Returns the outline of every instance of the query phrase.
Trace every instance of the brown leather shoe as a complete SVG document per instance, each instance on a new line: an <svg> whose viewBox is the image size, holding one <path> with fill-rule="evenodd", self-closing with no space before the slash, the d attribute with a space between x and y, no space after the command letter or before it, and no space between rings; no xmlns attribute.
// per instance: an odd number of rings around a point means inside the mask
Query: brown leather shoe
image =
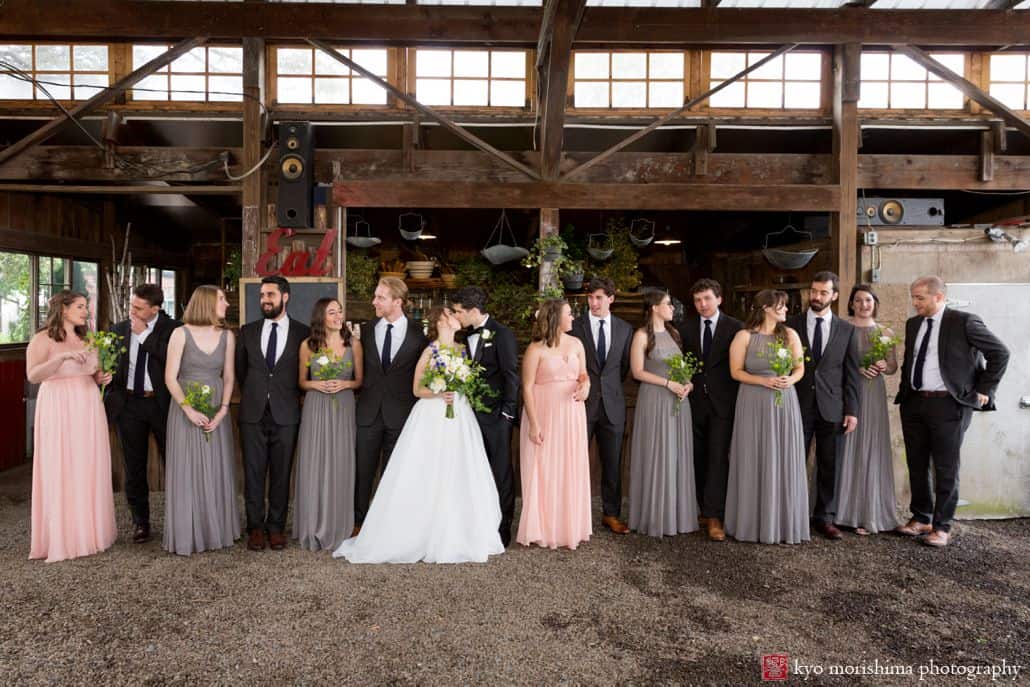
<svg viewBox="0 0 1030 687"><path fill-rule="evenodd" d="M279 531L275 533L270 533L269 538L270 548L273 550L282 550L286 548L287 544L287 539L285 535Z"/></svg>
<svg viewBox="0 0 1030 687"><path fill-rule="evenodd" d="M725 532L719 518L707 518L707 532L708 538L712 541L720 542L725 540Z"/></svg>
<svg viewBox="0 0 1030 687"><path fill-rule="evenodd" d="M894 531L898 534L906 536L913 537L929 534L932 530L932 526L926 523L922 523L912 518L906 525L897 527Z"/></svg>
<svg viewBox="0 0 1030 687"><path fill-rule="evenodd" d="M602 524L614 533L622 535L630 533L629 527L615 516L602 516Z"/></svg>
<svg viewBox="0 0 1030 687"><path fill-rule="evenodd" d="M142 544L150 541L151 537L150 524L139 524L134 527L133 542L137 544Z"/></svg>
<svg viewBox="0 0 1030 687"><path fill-rule="evenodd" d="M266 541L264 533L261 529L251 529L249 533L247 544L247 549L254 551L264 550L266 547Z"/></svg>
<svg viewBox="0 0 1030 687"><path fill-rule="evenodd" d="M829 522L817 522L813 524L814 529L827 539L836 541L837 540L841 540L843 536L840 530L836 526Z"/></svg>
<svg viewBox="0 0 1030 687"><path fill-rule="evenodd" d="M948 546L950 539L950 532L939 530L932 530L930 534L925 537L921 542L931 547L942 548Z"/></svg>
<svg viewBox="0 0 1030 687"><path fill-rule="evenodd" d="M707 528L710 518L703 516L698 516L698 523L700 528L703 529Z"/></svg>

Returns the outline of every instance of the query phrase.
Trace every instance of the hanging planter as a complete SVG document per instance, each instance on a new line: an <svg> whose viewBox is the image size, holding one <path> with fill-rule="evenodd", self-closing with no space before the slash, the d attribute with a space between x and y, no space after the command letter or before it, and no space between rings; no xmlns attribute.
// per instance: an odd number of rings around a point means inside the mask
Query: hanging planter
<svg viewBox="0 0 1030 687"><path fill-rule="evenodd" d="M360 248L369 248L377 245L381 243L381 239L371 235L370 224L362 218L359 217L354 226L354 235L348 236L346 240L348 244Z"/></svg>
<svg viewBox="0 0 1030 687"><path fill-rule="evenodd" d="M416 240L421 236L426 224L424 217L418 213L408 212L398 216L398 230L402 237L406 240L412 241Z"/></svg>
<svg viewBox="0 0 1030 687"><path fill-rule="evenodd" d="M601 234L591 234L588 238L587 253L594 259L603 261L611 257L614 252L614 241L612 237L609 233L603 233Z"/></svg>
<svg viewBox="0 0 1030 687"><path fill-rule="evenodd" d="M481 251L482 256L492 264L497 265L525 258L530 254L528 250L518 246L506 215L506 210L502 209L501 214L488 238L486 245ZM503 243L506 231L511 241L510 245ZM491 246L495 233L497 237L497 243Z"/></svg>
<svg viewBox="0 0 1030 687"><path fill-rule="evenodd" d="M582 289L585 276L585 271L583 263L579 261L567 260L562 263L560 270L560 278L566 291L578 291Z"/></svg>
<svg viewBox="0 0 1030 687"><path fill-rule="evenodd" d="M642 218L632 220L629 232L629 238L632 244L637 247L644 247L652 243L655 238L655 221Z"/></svg>
<svg viewBox="0 0 1030 687"><path fill-rule="evenodd" d="M806 266L818 252L818 249L791 251L768 247L769 238L790 232L797 234L811 240L813 235L809 232L799 231L793 225L788 223L784 228L778 231L769 233L764 237L762 252L766 260L779 269L788 270L797 270Z"/></svg>

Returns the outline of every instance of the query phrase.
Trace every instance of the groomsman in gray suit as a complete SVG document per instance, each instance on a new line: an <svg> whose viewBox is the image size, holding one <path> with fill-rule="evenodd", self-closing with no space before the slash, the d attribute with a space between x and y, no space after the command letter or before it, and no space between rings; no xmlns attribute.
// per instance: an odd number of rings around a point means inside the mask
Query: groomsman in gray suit
<svg viewBox="0 0 1030 687"><path fill-rule="evenodd" d="M589 311L574 320L571 333L583 342L587 358L587 369L590 380L590 393L586 402L588 433L591 440L596 436L601 467L603 512L602 523L615 534L627 534L630 528L620 519L621 503L622 446L626 417L626 403L623 388L623 381L629 372L629 352L633 331L631 325L611 313L610 308L615 299L615 285L609 278L595 277L588 284L588 297Z"/></svg>

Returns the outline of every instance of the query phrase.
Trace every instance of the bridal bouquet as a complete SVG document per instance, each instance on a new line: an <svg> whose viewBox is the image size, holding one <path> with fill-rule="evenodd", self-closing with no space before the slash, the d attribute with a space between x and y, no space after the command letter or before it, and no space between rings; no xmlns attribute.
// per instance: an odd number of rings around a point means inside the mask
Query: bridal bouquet
<svg viewBox="0 0 1030 687"><path fill-rule="evenodd" d="M667 357L664 361L669 368L669 379L680 384L686 384L690 382L693 377L703 366L703 362L699 361L693 353L688 352L686 353L678 353ZM677 397L674 403L674 413L679 414L682 401Z"/></svg>
<svg viewBox="0 0 1030 687"><path fill-rule="evenodd" d="M878 327L870 333L870 337L871 349L861 358L861 365L863 369L869 368L881 360L885 361L893 349L901 340L897 337L891 337L886 335L883 329Z"/></svg>
<svg viewBox="0 0 1030 687"><path fill-rule="evenodd" d="M482 378L482 366L465 357L459 349L447 346L438 346L434 344L430 346L432 353L431 357L420 383L434 393L455 392L463 394L473 409L480 412L490 411L483 400L495 394ZM454 418L453 404L447 404L446 416L449 420Z"/></svg>
<svg viewBox="0 0 1030 687"><path fill-rule="evenodd" d="M328 381L336 379L354 365L351 361L344 361L341 357L336 355L330 347L323 347L318 350L308 362L308 366L311 371L312 377L318 381ZM338 401L335 394L331 397L335 408L339 406ZM317 363L318 368L312 368L312 363Z"/></svg>
<svg viewBox="0 0 1030 687"><path fill-rule="evenodd" d="M202 384L198 382L189 382L184 386L185 397L181 404L183 406L188 406L201 413L210 419L216 415L220 406L213 403L213 389L210 385ZM201 430L206 441L210 442L210 433L206 432Z"/></svg>
<svg viewBox="0 0 1030 687"><path fill-rule="evenodd" d="M794 358L791 349L782 338L776 338L767 344L768 349L767 354L770 367L776 376L786 376L790 374L796 365L805 360L804 355L800 358ZM783 395L781 390L777 389L775 392L775 402L776 406L782 406Z"/></svg>
<svg viewBox="0 0 1030 687"><path fill-rule="evenodd" d="M86 337L87 350L97 351L98 359L98 369L104 374L113 374L117 369L121 355L126 353L127 349L123 343L123 337L111 331L100 331L96 332L89 332ZM107 384L103 384L101 388L101 395L104 396Z"/></svg>

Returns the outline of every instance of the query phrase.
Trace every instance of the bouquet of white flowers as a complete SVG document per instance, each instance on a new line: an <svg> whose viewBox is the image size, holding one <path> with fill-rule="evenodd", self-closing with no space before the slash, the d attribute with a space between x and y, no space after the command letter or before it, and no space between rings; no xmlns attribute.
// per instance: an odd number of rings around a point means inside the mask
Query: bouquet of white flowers
<svg viewBox="0 0 1030 687"><path fill-rule="evenodd" d="M484 398L492 397L495 393L485 382L482 377L482 367L464 356L460 350L446 346L438 346L434 344L430 346L432 352L429 363L421 380L421 384L434 393L455 392L463 394L474 410L487 413L490 409L484 404ZM453 404L447 404L446 417L450 419L454 418Z"/></svg>
<svg viewBox="0 0 1030 687"><path fill-rule="evenodd" d="M782 338L778 337L767 343L767 354L770 367L777 376L788 376L796 366L804 360L809 360L806 356L795 358L788 344ZM775 390L775 406L782 406L783 395L781 390Z"/></svg>
<svg viewBox="0 0 1030 687"><path fill-rule="evenodd" d="M317 351L307 364L313 378L319 381L326 381L338 379L341 374L353 367L353 362L344 360L328 347L323 347ZM332 399L334 407L339 407L338 401L334 393ZM317 367L312 367L312 362L317 363Z"/></svg>

